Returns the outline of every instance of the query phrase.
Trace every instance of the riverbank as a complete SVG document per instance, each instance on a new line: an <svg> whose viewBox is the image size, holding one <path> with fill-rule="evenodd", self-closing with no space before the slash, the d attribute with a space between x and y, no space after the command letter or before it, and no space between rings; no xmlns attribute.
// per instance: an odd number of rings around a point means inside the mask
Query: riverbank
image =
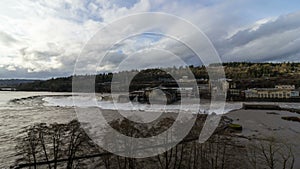
<svg viewBox="0 0 300 169"><path fill-rule="evenodd" d="M44 123L48 124L59 123L66 123L78 117L74 109L72 96L57 96L57 93L38 93L0 92L4 96L0 99L8 100L8 98L19 99L18 101L7 105L7 101L3 102L0 107L1 110L0 115L1 122L0 149L2 153L0 156L0 168L9 166L16 157L16 153L14 150L16 138L19 134L18 134L23 128L36 123ZM240 140L243 146L246 143L251 143L255 140L267 137L275 137L275 138L285 142L289 145L295 145L294 151L300 148L297 141L300 140L299 135L299 122L290 121L282 119L282 117L299 116L299 114L280 110L239 110L242 106L242 102L236 103L229 102L228 104L231 111L225 115L232 119L234 124L240 124L242 127L242 131L235 132L230 134ZM120 117L115 114L116 110L109 109L114 104L111 102L99 100L99 105L105 108L104 112L106 120L111 121ZM162 112L160 109L150 109L149 111L145 110L139 111L146 114L145 118L148 119L159 116ZM275 105L279 104L282 108L288 108L292 107L296 109L298 105L293 103L269 103ZM126 104L120 104L121 108L125 108L124 113L128 115L134 115L135 112L126 110L128 108ZM172 105L168 110L172 112L177 109L179 105ZM299 154L296 154L296 165L299 169ZM163 113L162 117L172 115L170 113ZM192 107L188 105L183 107L190 110ZM27 96L30 98L24 99L20 99L25 97ZM81 104L87 106L85 102ZM175 114L173 112L173 116L176 118ZM39 97L30 97L30 96L37 96ZM186 155L190 154L188 151Z"/></svg>
<svg viewBox="0 0 300 169"><path fill-rule="evenodd" d="M293 151L295 156L295 164L294 168L300 168L300 151L299 153L300 145L299 141L300 139L300 123L295 121L290 121L282 119L284 117L296 117L300 118L300 114L295 113L285 110L263 110L255 109L257 110L249 109L245 110L241 109L239 110L235 110L230 112L225 115L233 120L233 123L240 124L243 128L242 132L235 135L245 139L244 142L254 143L250 140L262 140L266 139L271 138L279 142L293 147Z"/></svg>

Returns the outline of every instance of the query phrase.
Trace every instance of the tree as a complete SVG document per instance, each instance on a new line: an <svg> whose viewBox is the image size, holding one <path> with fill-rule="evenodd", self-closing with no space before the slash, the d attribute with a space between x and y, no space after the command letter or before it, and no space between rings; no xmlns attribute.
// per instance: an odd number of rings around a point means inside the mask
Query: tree
<svg viewBox="0 0 300 169"><path fill-rule="evenodd" d="M77 155L85 155L89 154L93 152L98 152L98 150L94 143L90 140L86 133L82 129L78 121L74 120L67 124L56 124L47 125L44 123L34 125L27 128L22 131L22 137L17 139L19 143L16 147L19 153L23 155L23 159L22 162L31 164L35 169L37 168L37 163L42 162L47 164L48 168L51 169L62 168L61 166L59 167L58 161L62 159L67 159L66 169L72 169L78 167L85 164L80 164L78 160L75 162L74 160Z"/></svg>
<svg viewBox="0 0 300 169"><path fill-rule="evenodd" d="M247 153L248 161L250 166L255 169L256 168L266 167L270 169L274 169L279 167L285 169L290 168L288 169L293 169L294 165L295 158L292 150L292 146L288 144L283 142L278 142L274 137L270 137L265 139L257 141L256 142L249 145L247 149Z"/></svg>

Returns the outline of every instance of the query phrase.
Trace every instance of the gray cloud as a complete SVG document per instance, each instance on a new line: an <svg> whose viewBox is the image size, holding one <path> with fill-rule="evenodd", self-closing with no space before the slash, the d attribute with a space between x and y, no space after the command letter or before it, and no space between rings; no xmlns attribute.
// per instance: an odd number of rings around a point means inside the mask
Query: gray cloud
<svg viewBox="0 0 300 169"><path fill-rule="evenodd" d="M98 69L93 66L100 61L93 56L104 55L106 51L102 51L111 39L117 39L119 33L126 33L126 29L130 29L130 23L123 23L120 27L116 27L115 34L109 39L98 38L100 42L98 46L89 46L93 54L80 52L85 44L101 27L118 18L131 14L150 11L167 12L188 19L208 35L224 62L231 61L299 61L300 53L299 43L300 35L300 12L292 13L275 18L272 16L251 16L255 13L249 14L247 3L253 1L229 1L231 0L198 3L191 1L182 1L140 0L133 0L124 2L119 0L92 0L86 1L74 0L71 4L69 0L51 1L40 0L30 1L24 0L23 6L17 3L11 5L18 7L19 11L9 11L5 13L0 13L0 36L0 69L3 77L48 77L72 74L77 56L82 55L81 66L84 72ZM138 60L133 57L129 58L127 64L129 70L138 66L156 65L160 66L178 64L167 55L157 52L149 52L157 47L172 52L177 55L188 64L202 63L197 57L182 44L166 38L158 38L153 41L142 41L137 38L122 44L117 44L110 54L110 58L103 61L98 70L109 71L114 69L117 64L129 55L140 56L144 58ZM167 30L171 32L183 32L184 27L179 28L175 25L168 25ZM139 26L147 25L148 19L142 19L136 22ZM186 37L189 41L199 43L191 35ZM263 23L257 21L262 18Z"/></svg>
<svg viewBox="0 0 300 169"><path fill-rule="evenodd" d="M237 46L244 45L250 42L259 38L271 36L275 34L279 34L292 30L300 28L300 12L296 12L298 13L293 13L286 15L281 16L279 17L274 21L270 21L261 25L257 30L253 30L253 28L249 28L238 32L229 39L232 44Z"/></svg>
<svg viewBox="0 0 300 169"><path fill-rule="evenodd" d="M14 43L18 42L14 37L2 31L0 31L0 43L1 43L6 46L9 46Z"/></svg>
<svg viewBox="0 0 300 169"><path fill-rule="evenodd" d="M244 30L239 31L228 39L224 39L222 42L225 47L224 53L222 53L223 58L227 61L233 60L244 61L242 60L251 61L271 61L282 60L282 56L286 59L296 57L294 56L299 56L300 48L299 49L300 37L300 12L298 12L285 15L281 16L274 20L271 20L265 23L255 27L251 27Z"/></svg>

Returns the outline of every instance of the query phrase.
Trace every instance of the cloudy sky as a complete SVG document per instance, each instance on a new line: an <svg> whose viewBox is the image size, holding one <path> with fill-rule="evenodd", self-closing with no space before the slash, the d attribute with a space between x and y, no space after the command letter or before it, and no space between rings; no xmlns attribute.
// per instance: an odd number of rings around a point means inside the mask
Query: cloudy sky
<svg viewBox="0 0 300 169"><path fill-rule="evenodd" d="M237 61L272 62L293 61L298 62L300 58L300 2L296 0L285 1L280 0L172 0L42 0L0 0L0 78L46 78L72 75L77 56L84 57L80 54L85 45L99 30L122 17L145 12L161 12L171 14L183 18L197 26L209 38L219 54L222 62ZM122 69L140 67L147 65L168 66L160 63L170 63L174 65L180 65L167 51L155 50L158 46L166 50L172 49L175 54L182 56L182 60L188 64L196 63L192 56L192 52L187 50L182 44L166 37L148 34L129 38L115 45L107 55L111 59L105 59L97 66L97 71L114 71L116 67L116 62L128 57L124 62ZM100 38L101 44L96 51L100 56L108 51L101 51L109 40ZM92 68L96 60L86 54L86 66ZM180 32L180 28L170 25L170 32ZM125 32L126 26L122 25L118 31ZM145 24L148 20L142 21L133 24Z"/></svg>

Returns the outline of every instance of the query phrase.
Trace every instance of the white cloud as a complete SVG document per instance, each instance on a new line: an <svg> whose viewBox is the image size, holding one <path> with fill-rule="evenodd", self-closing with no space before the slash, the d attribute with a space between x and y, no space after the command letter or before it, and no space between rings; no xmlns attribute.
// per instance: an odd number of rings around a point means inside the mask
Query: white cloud
<svg viewBox="0 0 300 169"><path fill-rule="evenodd" d="M80 53L86 42L101 28L111 22L127 15L150 11L167 12L187 19L204 31L213 42L224 61L241 61L245 60L252 61L280 60L282 56L296 61L300 55L298 47L300 32L300 26L299 22L300 14L296 12L278 17L274 16L246 18L249 6L250 0L244 1L205 1L201 2L187 1L139 0L135 1L101 0L28 0L17 1L3 0L0 3L0 70L10 75L7 71L16 75L22 75L28 71L33 75L40 73L41 76L68 75L72 72L76 58ZM113 51L115 56L131 55L138 51L147 57L145 60L152 61L159 58L150 55L149 50L159 47L173 52L179 55L186 61L193 63L192 55L183 45L166 38L161 38L154 41L149 40L141 41L136 39L128 39L121 48L123 52ZM101 46L91 47L94 53L101 55L105 53L102 49L113 39L118 39L119 34L124 34L132 28L128 22L116 28L115 33L111 39L100 39ZM87 54L83 63L90 69L105 70L113 69L115 62L109 63L102 68L92 67L98 60ZM168 33L179 33L185 29L184 27L179 28L176 23L168 26ZM137 22L141 27L149 22L146 18ZM181 36L194 42L193 36Z"/></svg>
<svg viewBox="0 0 300 169"><path fill-rule="evenodd" d="M140 0L140 1L133 5L133 7L129 8L129 9L125 7L119 7L116 5L112 5L102 10L100 10L100 14L102 18L103 18L106 23L109 23L124 16L133 14L141 12L148 12L150 9L150 4L149 0Z"/></svg>
<svg viewBox="0 0 300 169"><path fill-rule="evenodd" d="M76 59L84 45L91 36L104 25L113 20L125 15L132 14L136 12L144 12L149 10L151 4L146 0L141 0L129 8L123 7L119 7L107 0L97 0L88 2L80 0L71 1L69 0L55 0L51 1L41 0L26 0L22 1L0 1L0 49L2 61L0 65L8 70L13 70L12 68L24 69L28 72L50 72L58 69L62 71L67 69L72 70Z"/></svg>

